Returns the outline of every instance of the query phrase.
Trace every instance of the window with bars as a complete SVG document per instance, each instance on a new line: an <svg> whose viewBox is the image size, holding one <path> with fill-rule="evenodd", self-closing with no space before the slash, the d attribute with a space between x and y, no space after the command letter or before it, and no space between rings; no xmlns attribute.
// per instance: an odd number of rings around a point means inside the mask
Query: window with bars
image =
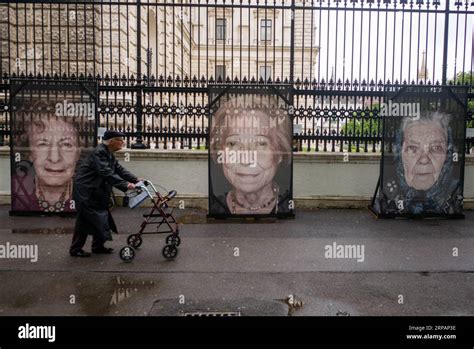
<svg viewBox="0 0 474 349"><path fill-rule="evenodd" d="M261 66L260 69L260 78L261 78L265 81L266 81L270 78L272 73L271 66Z"/></svg>
<svg viewBox="0 0 474 349"><path fill-rule="evenodd" d="M272 37L272 20L266 19L262 19L260 22L260 40L263 41L271 41Z"/></svg>
<svg viewBox="0 0 474 349"><path fill-rule="evenodd" d="M226 72L225 65L216 65L216 76L216 80L220 78L223 80L225 79L226 75L225 76Z"/></svg>
<svg viewBox="0 0 474 349"><path fill-rule="evenodd" d="M226 38L226 19L221 18L217 18L219 19L216 19L216 40L225 40Z"/></svg>

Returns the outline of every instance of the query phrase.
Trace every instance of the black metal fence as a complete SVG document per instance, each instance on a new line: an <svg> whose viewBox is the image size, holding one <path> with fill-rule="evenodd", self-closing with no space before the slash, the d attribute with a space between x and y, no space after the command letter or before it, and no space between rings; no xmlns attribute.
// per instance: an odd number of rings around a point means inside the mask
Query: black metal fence
<svg viewBox="0 0 474 349"><path fill-rule="evenodd" d="M379 150L382 131L379 107L383 100L384 90L387 86L416 84L435 85L466 85L470 88L468 126L472 125L472 111L474 107L474 1L366 0L272 0L84 1L45 1L41 2L9 1L0 5L0 145L8 144L9 130L8 94L10 80L17 77L43 79L85 79L99 82L100 102L100 126L126 131L128 146L189 149L206 148L208 131L207 114L207 86L212 83L235 84L267 84L284 82L293 85L294 104L295 146L300 151L338 151L375 152ZM468 138L467 149L471 148L472 140Z"/></svg>

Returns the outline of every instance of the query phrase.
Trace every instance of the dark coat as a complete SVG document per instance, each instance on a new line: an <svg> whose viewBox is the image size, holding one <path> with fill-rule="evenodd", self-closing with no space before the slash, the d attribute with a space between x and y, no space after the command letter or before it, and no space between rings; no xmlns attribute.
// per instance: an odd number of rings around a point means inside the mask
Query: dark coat
<svg viewBox="0 0 474 349"><path fill-rule="evenodd" d="M76 228L95 236L101 236L105 242L107 240L112 240L110 230L117 231L109 210L109 202L113 186L125 193L129 182L136 183L139 179L120 165L113 154L109 151L106 145L100 144L96 148L79 166L76 173L74 183L74 197L78 214L76 224Z"/></svg>

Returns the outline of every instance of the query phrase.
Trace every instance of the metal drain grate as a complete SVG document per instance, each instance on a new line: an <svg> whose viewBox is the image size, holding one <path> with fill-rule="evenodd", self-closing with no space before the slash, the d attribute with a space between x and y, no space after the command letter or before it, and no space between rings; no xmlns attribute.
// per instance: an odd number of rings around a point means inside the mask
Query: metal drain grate
<svg viewBox="0 0 474 349"><path fill-rule="evenodd" d="M179 299L164 299L155 301L148 314L150 316L208 317L206 318L217 317L233 317L256 316L288 316L288 305L278 300L263 300L244 298L239 299L226 300L222 299L187 299L184 304L179 303Z"/></svg>
<svg viewBox="0 0 474 349"><path fill-rule="evenodd" d="M236 317L241 316L241 312L225 311L221 312L219 311L205 312L197 311L195 312L185 312L182 316L189 317Z"/></svg>

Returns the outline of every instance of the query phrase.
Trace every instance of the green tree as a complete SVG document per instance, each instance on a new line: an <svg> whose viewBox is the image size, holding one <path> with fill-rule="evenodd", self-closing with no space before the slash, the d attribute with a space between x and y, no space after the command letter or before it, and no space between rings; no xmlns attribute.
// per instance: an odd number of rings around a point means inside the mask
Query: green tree
<svg viewBox="0 0 474 349"><path fill-rule="evenodd" d="M342 129L346 135L350 134L353 136L358 135L362 135L371 136L376 135L381 132L381 121L377 116L380 109L378 104L374 104L368 109L364 109L358 114L355 110L353 113L353 119L348 120L345 124Z"/></svg>
<svg viewBox="0 0 474 349"><path fill-rule="evenodd" d="M468 72L460 72L452 79L448 81L448 84L458 85L457 84L469 86L468 93L474 93L474 72L470 71ZM472 116L474 113L474 99L468 99L467 107L471 114ZM467 127L471 128L474 127L474 120L471 120L467 122Z"/></svg>

